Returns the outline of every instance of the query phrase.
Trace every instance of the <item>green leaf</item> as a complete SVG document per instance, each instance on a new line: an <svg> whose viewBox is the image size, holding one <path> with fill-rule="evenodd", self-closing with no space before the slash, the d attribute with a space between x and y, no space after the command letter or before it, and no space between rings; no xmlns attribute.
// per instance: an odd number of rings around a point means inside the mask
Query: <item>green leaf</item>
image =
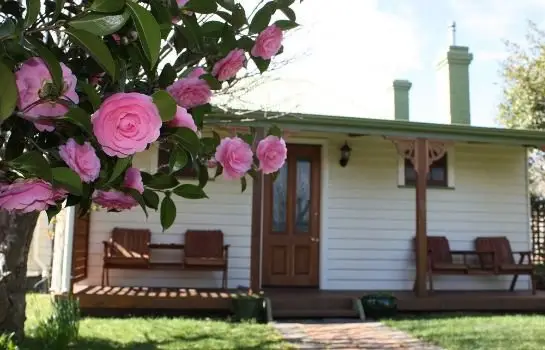
<svg viewBox="0 0 545 350"><path fill-rule="evenodd" d="M67 0L56 0L55 3L55 10L52 16L51 21L54 22L58 17L61 13L63 8L66 1Z"/></svg>
<svg viewBox="0 0 545 350"><path fill-rule="evenodd" d="M196 133L191 130L190 128L181 127L177 129L176 133L173 134L174 138L180 146L187 150L193 157L199 152L200 146L200 141Z"/></svg>
<svg viewBox="0 0 545 350"><path fill-rule="evenodd" d="M130 13L128 9L124 9L126 10L120 14L106 16L103 14L90 13L81 17L68 22L68 25L73 28L84 30L96 35L101 36L109 35L118 31L124 26L130 17Z"/></svg>
<svg viewBox="0 0 545 350"><path fill-rule="evenodd" d="M216 0L217 3L224 8L230 11L233 11L235 7L235 1L233 0Z"/></svg>
<svg viewBox="0 0 545 350"><path fill-rule="evenodd" d="M26 0L26 14L24 24L24 28L28 28L29 27L36 22L37 19L40 11L40 0Z"/></svg>
<svg viewBox="0 0 545 350"><path fill-rule="evenodd" d="M17 28L15 23L11 18L7 18L4 22L0 23L0 40L1 40L7 37L14 35Z"/></svg>
<svg viewBox="0 0 545 350"><path fill-rule="evenodd" d="M198 106L191 109L191 114L197 126L202 129L204 117L209 113L211 112L211 106L210 104L206 104L204 105Z"/></svg>
<svg viewBox="0 0 545 350"><path fill-rule="evenodd" d="M86 111L81 108L77 107L71 107L68 111L63 118L77 125L87 132L88 134L92 134L92 130L91 117Z"/></svg>
<svg viewBox="0 0 545 350"><path fill-rule="evenodd" d="M171 227L174 222L176 218L176 206L172 199L167 194L163 199L161 203L160 212L160 220L163 230L164 231Z"/></svg>
<svg viewBox="0 0 545 350"><path fill-rule="evenodd" d="M161 88L165 88L170 85L176 80L177 76L177 74L173 67L170 63L167 63L163 68L163 69L158 79L159 87Z"/></svg>
<svg viewBox="0 0 545 350"><path fill-rule="evenodd" d="M71 169L66 167L58 167L51 169L53 184L56 186L64 188L72 194L79 196L83 195L82 194L82 183L81 179L78 174Z"/></svg>
<svg viewBox="0 0 545 350"><path fill-rule="evenodd" d="M86 31L72 28L69 27L65 30L72 40L87 51L100 66L111 76L113 80L116 80L116 64L108 48L99 37Z"/></svg>
<svg viewBox="0 0 545 350"><path fill-rule="evenodd" d="M204 45L203 40L203 36L201 28L199 24L195 15L190 16L182 14L181 17L183 21L184 25L180 30L188 42L188 43L193 44L196 48L200 50Z"/></svg>
<svg viewBox="0 0 545 350"><path fill-rule="evenodd" d="M214 90L221 90L222 86L222 84L220 81L210 74L205 74L200 77L200 79L202 79L206 81L211 89Z"/></svg>
<svg viewBox="0 0 545 350"><path fill-rule="evenodd" d="M202 188L196 185L192 184L182 184L174 189L173 192L174 193L179 196L188 199L197 199L208 198L208 197Z"/></svg>
<svg viewBox="0 0 545 350"><path fill-rule="evenodd" d="M208 168L207 166L200 164L198 170L198 177L199 185L198 185L200 188L204 188L208 182L209 179Z"/></svg>
<svg viewBox="0 0 545 350"><path fill-rule="evenodd" d="M184 7L184 9L190 10L197 13L208 14L215 13L217 10L217 5L215 0L190 0Z"/></svg>
<svg viewBox="0 0 545 350"><path fill-rule="evenodd" d="M125 5L125 0L94 0L90 8L92 10L98 12L110 13L120 11Z"/></svg>
<svg viewBox="0 0 545 350"><path fill-rule="evenodd" d="M137 190L130 188L131 189L127 189L126 192L127 193L133 197L138 203L144 212L146 216L147 219L148 217L148 211L147 211L145 199L143 197Z"/></svg>
<svg viewBox="0 0 545 350"><path fill-rule="evenodd" d="M145 202L148 207L157 210L159 207L159 197L156 192L153 191L148 189L145 189L143 193L143 197Z"/></svg>
<svg viewBox="0 0 545 350"><path fill-rule="evenodd" d="M131 11L131 17L133 18L143 50L152 67L155 65L159 57L160 46L161 42L161 33L159 25L151 13L136 3L129 1L127 4Z"/></svg>
<svg viewBox="0 0 545 350"><path fill-rule="evenodd" d="M186 151L180 147L174 147L170 154L169 161L169 166L171 173L175 172L181 169L186 166L189 160L188 156Z"/></svg>
<svg viewBox="0 0 545 350"><path fill-rule="evenodd" d="M16 104L17 100L18 92L15 79L15 76L9 67L8 67L0 61L0 77L2 77L2 84L0 84L0 125L1 121L7 118L12 114L15 109Z"/></svg>
<svg viewBox="0 0 545 350"><path fill-rule="evenodd" d="M288 19L292 21L296 21L296 15L294 11L291 8L287 7L286 8L282 8L280 9Z"/></svg>
<svg viewBox="0 0 545 350"><path fill-rule="evenodd" d="M267 136L268 135L270 135L275 136L281 138L282 136L282 131L277 125L273 125L269 128Z"/></svg>
<svg viewBox="0 0 545 350"><path fill-rule="evenodd" d="M279 20L274 23L274 24L279 28L283 30L287 30L295 28L299 26L299 24L294 21L288 20Z"/></svg>
<svg viewBox="0 0 545 350"><path fill-rule="evenodd" d="M62 205L51 205L53 206L49 206L47 210L46 208L47 219L48 217L48 223L50 223L53 218L62 210Z"/></svg>
<svg viewBox="0 0 545 350"><path fill-rule="evenodd" d="M58 97L63 87L63 77L61 67L59 62L53 53L45 46L39 41L33 38L27 38L27 40L34 48L39 57L44 60L52 77L53 89L52 93Z"/></svg>
<svg viewBox="0 0 545 350"><path fill-rule="evenodd" d="M153 189L157 189L161 190L168 189L176 187L179 183L177 179L172 175L160 173L158 173L154 175L153 176L149 182L145 183L146 186L151 188Z"/></svg>
<svg viewBox="0 0 545 350"><path fill-rule="evenodd" d="M252 59L261 73L266 72L270 64L271 60L265 60L259 57L253 57L252 55Z"/></svg>
<svg viewBox="0 0 545 350"><path fill-rule="evenodd" d="M252 20L249 27L250 33L258 33L265 29L269 24L271 20L272 15L276 12L277 6L275 2L272 1L267 3L257 11Z"/></svg>
<svg viewBox="0 0 545 350"><path fill-rule="evenodd" d="M296 0L274 0L278 5L279 8L286 8L292 5L295 1Z"/></svg>
<svg viewBox="0 0 545 350"><path fill-rule="evenodd" d="M157 107L159 111L161 118L163 122L169 121L173 119L175 115L177 109L177 105L173 98L164 90L158 90L152 95L153 101Z"/></svg>
<svg viewBox="0 0 545 350"><path fill-rule="evenodd" d="M51 181L52 174L50 166L47 160L43 156L41 152L33 151L24 153L11 161L7 162L12 168L26 172L41 178L47 181Z"/></svg>
<svg viewBox="0 0 545 350"><path fill-rule="evenodd" d="M78 83L90 102L93 107L93 111L95 111L99 108L101 103L101 99L98 93L94 87L87 83L79 81Z"/></svg>
<svg viewBox="0 0 545 350"><path fill-rule="evenodd" d="M216 171L214 177L214 179L221 175L222 175L223 171L223 167L218 163L216 167Z"/></svg>
<svg viewBox="0 0 545 350"><path fill-rule="evenodd" d="M241 193L245 192L245 191L247 187L247 181L245 177L243 177L240 179L241 183Z"/></svg>
<svg viewBox="0 0 545 350"><path fill-rule="evenodd" d="M123 158L118 158L115 164L114 168L110 177L108 181L108 183L112 183L114 181L128 168L132 161L132 157L127 157Z"/></svg>
<svg viewBox="0 0 545 350"><path fill-rule="evenodd" d="M231 23L235 29L238 29L247 24L247 18L245 10L240 4L236 4L235 8L233 9L231 19Z"/></svg>

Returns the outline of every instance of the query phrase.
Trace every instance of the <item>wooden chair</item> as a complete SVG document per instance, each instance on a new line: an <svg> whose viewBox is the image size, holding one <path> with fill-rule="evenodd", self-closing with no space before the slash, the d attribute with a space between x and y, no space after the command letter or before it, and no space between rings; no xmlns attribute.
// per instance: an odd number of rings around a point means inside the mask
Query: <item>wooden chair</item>
<svg viewBox="0 0 545 350"><path fill-rule="evenodd" d="M228 251L229 245L224 245L224 236L222 231L218 230L208 230L204 231L198 230L188 230L185 234L184 252L183 259L184 269L189 270L204 270L223 271L222 282L222 288L227 289L228 267Z"/></svg>
<svg viewBox="0 0 545 350"><path fill-rule="evenodd" d="M111 238L107 241L103 241L104 247L102 282L102 286L106 284L109 285L109 269L115 268L120 269L145 269L149 268L149 245L151 238L151 230L144 229L114 228L111 234Z"/></svg>
<svg viewBox="0 0 545 350"><path fill-rule="evenodd" d="M475 242L476 250L480 252L493 252L492 256L481 255L481 263L495 275L513 275L513 277L509 290L513 292L519 275L530 275L532 284L532 293L536 294L536 287L535 270L532 261L530 251L513 252L509 240L504 236L499 236L495 237L476 237ZM515 254L519 255L518 263L515 260ZM525 257L527 257L527 262L523 262Z"/></svg>
<svg viewBox="0 0 545 350"><path fill-rule="evenodd" d="M478 254L473 251L451 250L448 239L443 236L427 236L427 245L428 249L427 254L427 264L428 268L427 272L429 281L430 290L434 291L433 282L433 275L463 275L468 274L471 262L466 257ZM460 259L455 259L456 255L462 258L460 263Z"/></svg>

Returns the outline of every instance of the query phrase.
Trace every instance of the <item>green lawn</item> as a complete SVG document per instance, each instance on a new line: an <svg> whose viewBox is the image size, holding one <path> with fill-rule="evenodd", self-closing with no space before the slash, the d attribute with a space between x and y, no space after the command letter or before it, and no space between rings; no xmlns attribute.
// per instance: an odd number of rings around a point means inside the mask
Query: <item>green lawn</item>
<svg viewBox="0 0 545 350"><path fill-rule="evenodd" d="M91 350L128 349L140 350L149 349L208 349L292 349L289 345L283 342L277 332L270 325L243 323L232 323L224 321L206 320L199 320L184 318L138 318L85 318L80 321L80 341L73 349ZM26 331L28 338L21 349L36 350L43 348L32 337L32 330L39 321L47 316L51 306L49 296L33 294L28 296Z"/></svg>
<svg viewBox="0 0 545 350"><path fill-rule="evenodd" d="M459 315L441 315L425 317L418 317L383 321L390 326L407 332L418 338L440 346L448 350L493 350L497 349L514 350L524 350L545 349L545 316L539 315L478 315L474 316L458 314Z"/></svg>

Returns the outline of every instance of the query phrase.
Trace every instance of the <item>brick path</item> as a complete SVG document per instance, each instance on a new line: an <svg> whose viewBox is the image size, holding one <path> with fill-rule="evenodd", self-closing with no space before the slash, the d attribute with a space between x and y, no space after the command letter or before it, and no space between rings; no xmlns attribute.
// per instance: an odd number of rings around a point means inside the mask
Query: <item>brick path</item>
<svg viewBox="0 0 545 350"><path fill-rule="evenodd" d="M306 321L298 321L278 322L273 325L283 336L288 342L300 349L335 349L392 350L396 349L413 350L442 350L439 347L425 343L411 336L404 332L393 329L378 322L360 322L352 320L318 320Z"/></svg>

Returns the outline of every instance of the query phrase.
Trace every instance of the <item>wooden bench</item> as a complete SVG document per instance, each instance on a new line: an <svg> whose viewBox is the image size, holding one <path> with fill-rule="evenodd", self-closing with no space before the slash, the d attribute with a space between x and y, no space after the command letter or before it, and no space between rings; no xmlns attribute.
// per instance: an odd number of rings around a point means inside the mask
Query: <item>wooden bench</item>
<svg viewBox="0 0 545 350"><path fill-rule="evenodd" d="M145 269L149 268L150 260L150 254L149 245L151 238L151 230L144 229L114 228L111 234L111 238L107 241L103 241L104 249L102 279L102 286L109 285L109 269Z"/></svg>
<svg viewBox="0 0 545 350"><path fill-rule="evenodd" d="M115 228L109 241L104 241L104 258L102 280L102 285L109 284L109 269L115 268L122 269L154 269L177 270L216 271L222 271L222 288L227 289L228 271L228 253L229 245L225 245L223 232L219 230L188 230L185 234L185 244L171 243L150 243L151 235L150 230L143 230ZM180 250L180 260L168 262L150 262L150 249L161 249Z"/></svg>
<svg viewBox="0 0 545 350"><path fill-rule="evenodd" d="M536 286L535 269L532 263L531 255L531 251L524 251L516 252L512 251L509 240L504 236L497 236L495 237L477 237L475 240L475 247L478 252L493 252L493 255L480 255L481 262L490 273L496 275L513 275L513 277L509 290L513 292L519 275L530 275L532 286L532 294L536 294ZM514 255L519 255L519 261L515 261ZM528 260L525 262L525 256Z"/></svg>
<svg viewBox="0 0 545 350"><path fill-rule="evenodd" d="M444 236L427 236L427 271L430 290L434 291L433 282L433 275L459 275L482 274L488 273L483 265L481 265L478 258L480 255L493 254L489 252L483 252L460 250L451 250L448 239ZM416 286L416 279L413 288L413 290Z"/></svg>

